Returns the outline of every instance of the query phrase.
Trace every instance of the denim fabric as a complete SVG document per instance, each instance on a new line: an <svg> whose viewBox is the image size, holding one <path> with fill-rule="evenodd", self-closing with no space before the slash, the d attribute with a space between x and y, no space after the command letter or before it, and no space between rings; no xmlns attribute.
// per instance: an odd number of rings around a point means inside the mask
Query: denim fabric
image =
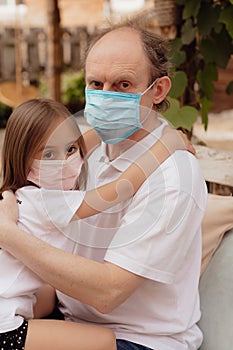
<svg viewBox="0 0 233 350"><path fill-rule="evenodd" d="M125 340L117 340L117 350L152 350L152 349L145 346L141 345Z"/></svg>

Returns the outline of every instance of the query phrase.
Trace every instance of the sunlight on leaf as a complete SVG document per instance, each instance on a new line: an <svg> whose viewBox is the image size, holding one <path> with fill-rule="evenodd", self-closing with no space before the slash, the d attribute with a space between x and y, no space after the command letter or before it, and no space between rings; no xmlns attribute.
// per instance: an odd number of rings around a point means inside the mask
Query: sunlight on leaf
<svg viewBox="0 0 233 350"><path fill-rule="evenodd" d="M189 106L185 106L180 108L179 101L175 99L169 98L170 106L169 110L163 113L164 118L168 120L175 128L181 127L187 130L191 131L193 125L197 119L198 113L198 111L194 108Z"/></svg>
<svg viewBox="0 0 233 350"><path fill-rule="evenodd" d="M229 34L233 39L233 6L229 6L227 7L221 11L220 17L219 21L225 24Z"/></svg>

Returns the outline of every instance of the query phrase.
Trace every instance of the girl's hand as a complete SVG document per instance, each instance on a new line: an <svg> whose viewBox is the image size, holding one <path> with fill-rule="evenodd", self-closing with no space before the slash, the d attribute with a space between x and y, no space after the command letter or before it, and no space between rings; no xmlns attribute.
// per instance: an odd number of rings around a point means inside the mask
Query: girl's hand
<svg viewBox="0 0 233 350"><path fill-rule="evenodd" d="M185 133L184 134L181 130L177 130L169 126L166 126L163 130L162 136L160 140L169 151L171 154L176 150L186 150L195 155L196 153L195 149Z"/></svg>
<svg viewBox="0 0 233 350"><path fill-rule="evenodd" d="M0 201L0 236L2 232L8 225L13 223L16 224L18 219L18 206L14 193L11 191L4 191L2 195L3 199L1 200Z"/></svg>

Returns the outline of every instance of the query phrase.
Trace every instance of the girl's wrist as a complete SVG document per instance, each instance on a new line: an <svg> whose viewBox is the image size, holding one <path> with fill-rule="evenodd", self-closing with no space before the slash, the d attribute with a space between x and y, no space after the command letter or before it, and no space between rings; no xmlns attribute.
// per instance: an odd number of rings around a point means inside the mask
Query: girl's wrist
<svg viewBox="0 0 233 350"><path fill-rule="evenodd" d="M14 241L15 236L16 232L18 229L17 225L13 222L5 221L1 221L0 226L0 248L2 248L7 250L11 246L11 242Z"/></svg>

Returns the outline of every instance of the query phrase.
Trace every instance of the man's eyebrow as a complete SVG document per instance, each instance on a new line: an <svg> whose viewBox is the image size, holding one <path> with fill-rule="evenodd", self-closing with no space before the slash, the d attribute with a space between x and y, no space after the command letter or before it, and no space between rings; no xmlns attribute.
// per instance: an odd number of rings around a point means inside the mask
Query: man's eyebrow
<svg viewBox="0 0 233 350"><path fill-rule="evenodd" d="M86 76L86 79L88 82L93 81L101 81L94 76L92 75L90 76Z"/></svg>

